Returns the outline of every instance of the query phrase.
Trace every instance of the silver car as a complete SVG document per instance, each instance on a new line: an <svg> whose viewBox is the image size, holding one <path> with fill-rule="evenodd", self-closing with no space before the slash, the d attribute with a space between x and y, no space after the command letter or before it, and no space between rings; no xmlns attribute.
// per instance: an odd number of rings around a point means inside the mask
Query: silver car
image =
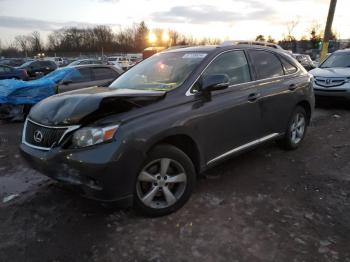
<svg viewBox="0 0 350 262"><path fill-rule="evenodd" d="M350 49L346 49L344 50L340 50L335 52L329 56L327 58L319 67L312 70L309 73L314 76L314 81L313 86L315 95L320 96L334 96L339 97L350 98Z"/></svg>

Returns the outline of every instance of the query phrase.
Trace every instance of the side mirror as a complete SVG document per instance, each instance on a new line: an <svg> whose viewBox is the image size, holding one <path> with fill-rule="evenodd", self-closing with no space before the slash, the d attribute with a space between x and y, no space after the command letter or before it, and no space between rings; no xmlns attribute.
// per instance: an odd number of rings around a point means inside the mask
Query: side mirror
<svg viewBox="0 0 350 262"><path fill-rule="evenodd" d="M219 74L215 75L208 75L203 77L202 80L201 91L204 92L209 92L213 91L222 90L228 88L229 86L230 85L228 76L225 74Z"/></svg>
<svg viewBox="0 0 350 262"><path fill-rule="evenodd" d="M68 85L74 82L71 80L67 80L69 79L65 80L62 80L61 84L66 85Z"/></svg>

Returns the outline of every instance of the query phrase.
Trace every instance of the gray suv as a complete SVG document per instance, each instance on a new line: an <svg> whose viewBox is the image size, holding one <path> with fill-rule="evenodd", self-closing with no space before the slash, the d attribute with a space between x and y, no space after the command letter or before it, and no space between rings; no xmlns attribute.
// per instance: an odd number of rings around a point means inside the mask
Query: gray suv
<svg viewBox="0 0 350 262"><path fill-rule="evenodd" d="M275 140L286 149L296 149L303 141L314 107L314 95L311 83L311 77L299 63L284 51L260 46L231 45L225 46L195 47L169 50L146 59L122 75L108 87L94 87L57 95L42 101L31 110L24 127L21 148L23 155L35 169L58 181L67 185L90 198L133 205L145 214L153 216L164 215L179 209L189 198L193 190L197 175L229 158L267 141Z"/></svg>

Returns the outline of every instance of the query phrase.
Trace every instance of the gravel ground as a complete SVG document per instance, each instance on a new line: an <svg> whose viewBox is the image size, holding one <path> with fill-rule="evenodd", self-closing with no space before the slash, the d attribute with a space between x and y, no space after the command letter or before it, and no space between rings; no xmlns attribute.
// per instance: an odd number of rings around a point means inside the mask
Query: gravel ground
<svg viewBox="0 0 350 262"><path fill-rule="evenodd" d="M333 103L318 108L304 144L296 151L286 152L270 143L244 154L208 171L199 181L191 199L183 208L174 214L160 218L143 218L132 210L118 209L85 199L69 191L28 168L19 155L18 146L22 124L0 124L0 261L53 261L57 262L92 261L296 261L350 261L350 120L350 105Z"/></svg>

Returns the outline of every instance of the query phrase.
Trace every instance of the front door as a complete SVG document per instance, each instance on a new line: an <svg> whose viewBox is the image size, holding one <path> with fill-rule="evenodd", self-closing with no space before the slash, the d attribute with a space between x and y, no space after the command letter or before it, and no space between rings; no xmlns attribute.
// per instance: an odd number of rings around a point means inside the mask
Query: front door
<svg viewBox="0 0 350 262"><path fill-rule="evenodd" d="M257 94L257 87L248 82L252 81L251 73L244 50L226 52L218 56L209 66L202 75L208 75L225 74L229 77L230 85L227 89L219 91L215 91L211 93L211 98L206 101L202 99L201 105L192 112L197 115L196 122L200 139L206 153L207 164L211 164L233 153L238 149L242 148L261 137L262 130L260 110L258 104L259 98Z"/></svg>

